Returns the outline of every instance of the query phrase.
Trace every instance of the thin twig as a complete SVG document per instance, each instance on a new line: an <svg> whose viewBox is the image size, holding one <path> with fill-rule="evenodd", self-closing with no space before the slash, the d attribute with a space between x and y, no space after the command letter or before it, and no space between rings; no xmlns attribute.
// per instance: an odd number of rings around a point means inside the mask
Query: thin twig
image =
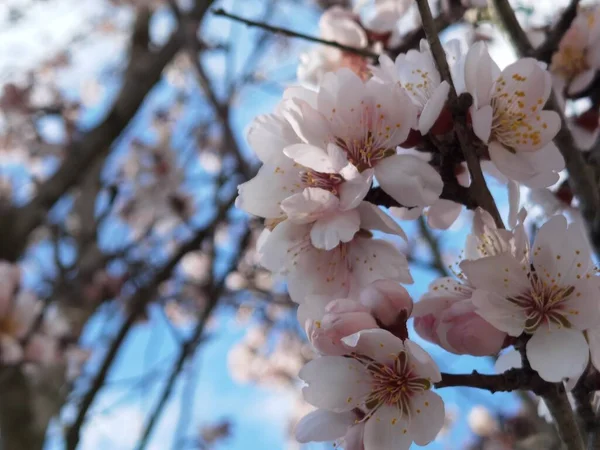
<svg viewBox="0 0 600 450"><path fill-rule="evenodd" d="M478 204L492 215L498 228L504 228L500 214L493 198L487 186L478 157L470 144L466 129L466 113L472 100L469 96L462 95L458 97L453 83L450 69L447 61L445 52L441 44L432 14L427 0L416 0L427 39L438 70L442 79L450 84L449 99L455 120L455 133L461 148L470 173L472 182L469 191Z"/></svg>
<svg viewBox="0 0 600 450"><path fill-rule="evenodd" d="M420 233L427 243L431 252L432 258L431 267L437 271L439 276L446 277L451 275L443 261L443 259L439 245L439 241L433 234L429 228L422 214L417 220Z"/></svg>
<svg viewBox="0 0 600 450"><path fill-rule="evenodd" d="M227 12L220 8L212 10L214 15L228 18L245 24L252 27L257 27L277 34L281 34L289 37L302 39L308 41L336 48L343 51L370 58L377 59L379 55L367 49L362 49L344 45L334 41L326 40L284 28L274 26L261 22L249 19Z"/></svg>
<svg viewBox="0 0 600 450"><path fill-rule="evenodd" d="M512 7L507 0L490 0L490 1L502 24L505 28L511 42L521 56L531 56L534 52L528 37L520 25L515 15Z"/></svg>

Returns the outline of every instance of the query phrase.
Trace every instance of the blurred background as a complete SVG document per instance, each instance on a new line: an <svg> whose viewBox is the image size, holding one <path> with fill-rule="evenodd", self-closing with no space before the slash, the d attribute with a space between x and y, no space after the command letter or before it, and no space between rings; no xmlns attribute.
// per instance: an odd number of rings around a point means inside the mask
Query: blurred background
<svg viewBox="0 0 600 450"><path fill-rule="evenodd" d="M46 328L34 336L25 336L24 354L11 359L5 349L0 366L0 440L2 449L162 450L167 449L299 449L292 436L294 424L311 409L303 402L297 372L312 354L283 283L258 266L255 245L263 224L233 207L237 185L252 176L259 164L245 140L246 129L256 116L273 110L286 87L318 76L310 66L317 44L241 24L213 13L217 7L253 20L318 36L322 12L333 5L356 6L341 0L180 0L1 0L0 7L0 258L3 262L0 297L17 296L35 306L36 316L28 320ZM553 448L552 434L530 397L457 388L441 391L447 406L447 427L427 449L471 449ZM415 284L407 287L416 300L436 277L451 274L449 266L457 261L472 219L466 210L447 233L432 232L424 221L402 222L410 242L394 241L409 257ZM470 8L470 2L435 1L436 13L445 19L443 39L458 38L466 45L485 39L501 67L515 57L487 15ZM446 372L493 371L492 359L451 355L415 336ZM523 20L533 27L543 27L566 2L514 2ZM416 7L408 0L406 12L396 26L397 49L418 45L420 31ZM489 180L504 215L507 208L505 189ZM0 338L12 325L0 319ZM331 448L331 444L310 444L305 449Z"/></svg>

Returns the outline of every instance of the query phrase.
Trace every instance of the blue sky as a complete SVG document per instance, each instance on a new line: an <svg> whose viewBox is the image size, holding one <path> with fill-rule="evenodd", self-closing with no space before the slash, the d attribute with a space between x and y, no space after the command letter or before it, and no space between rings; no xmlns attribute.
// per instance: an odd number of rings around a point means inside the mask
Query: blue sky
<svg viewBox="0 0 600 450"><path fill-rule="evenodd" d="M173 396L156 428L149 449L180 448L173 445L173 433L178 424L184 387L189 373L193 374L196 384L192 397L184 395L185 401L193 404L189 432L190 436L198 426L227 418L234 423L232 436L221 444L219 448L231 450L286 449L288 419L294 405L295 397L287 391L239 384L232 380L227 370L227 355L230 348L244 336L244 324L237 323L230 309L219 309L211 326L209 337L179 380ZM178 345L160 313L153 309L148 324L137 325L126 341L110 374L107 385L90 411L80 447L85 450L127 450L133 447L165 377L177 355ZM440 391L449 406L460 408L458 422L445 442L431 443L429 449L460 448L469 435L464 418L471 406L479 403L503 411L514 411L517 405L512 396L499 394L493 395L466 389L446 389ZM257 114L270 111L279 98L259 88L249 88L244 91L232 108L232 122L239 141L243 142L246 127ZM209 32L217 40L226 38L230 26L236 27L231 42L235 48L234 65L242 72L257 32L223 19L213 19ZM168 84L163 82L155 89L126 134L118 144L115 156L119 156L124 146L133 135L153 138L146 131L151 111L173 101L174 92ZM485 359L450 355L427 343L421 343L439 363L444 372L469 372L474 369L491 372L491 362ZM90 322L82 342L91 345L110 337L121 321L115 307L107 306ZM280 11L274 15L273 22L307 32L315 32L318 16L311 10L279 5ZM105 84L101 102L85 112L82 122L84 128L96 124L110 105L119 86L118 76L107 74L102 79ZM457 255L470 225L468 217L463 217L444 238L444 251ZM181 123L181 135L199 115L209 114L207 106L197 94L192 94L192 101ZM428 271L413 267L414 285L407 288L417 298L436 275ZM263 3L231 0L225 6L248 18L258 15L257 6ZM167 13L156 17L153 23L153 36L158 42L168 35L172 22ZM225 60L215 56L207 60L213 76L217 79L223 78ZM93 55L114 65L122 64L122 58L107 54L105 47ZM92 372L102 357L101 351L92 358L87 371ZM107 245L121 228L104 233L101 238ZM56 431L54 427L47 449L57 448ZM287 72L294 60L277 61ZM494 193L503 200L506 194L492 183ZM68 91L77 97L80 86L78 82ZM414 233L414 223L405 223L407 233ZM203 212L194 219L197 223L207 219ZM266 59L270 63L283 56L279 54ZM48 258L48 250L39 249L42 258ZM323 449L323 445L312 445L305 448ZM122 48L121 43L115 41L114 48ZM294 48L307 44L293 42ZM79 64L86 66L88 60L82 59ZM243 143L247 155L252 153ZM60 204L54 213L60 215ZM65 412L66 418L71 411L67 408ZM74 21L70 13L69 25Z"/></svg>

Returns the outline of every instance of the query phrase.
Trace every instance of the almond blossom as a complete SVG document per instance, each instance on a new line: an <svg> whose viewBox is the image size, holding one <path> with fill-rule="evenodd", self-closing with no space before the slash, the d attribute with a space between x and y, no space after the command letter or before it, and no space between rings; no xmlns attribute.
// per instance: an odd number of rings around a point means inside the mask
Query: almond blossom
<svg viewBox="0 0 600 450"><path fill-rule="evenodd" d="M600 8L594 7L581 8L569 28L560 41L557 51L553 54L550 69L555 78L557 86L561 91L565 90L570 95L576 94L589 86L593 80L600 65L600 20Z"/></svg>
<svg viewBox="0 0 600 450"><path fill-rule="evenodd" d="M586 367L589 359L589 347L583 331L597 327L600 323L600 309L597 302L599 284L593 268L589 247L582 230L575 224L568 225L564 216L554 216L540 228L532 248L526 254L526 258L507 252L500 253L475 260L465 260L460 265L463 273L475 289L471 298L478 314L495 327L513 337L524 335L529 336L526 347L527 356L532 367L545 380L555 382L568 378L578 378Z"/></svg>
<svg viewBox="0 0 600 450"><path fill-rule="evenodd" d="M488 147L490 159L499 171L508 178L531 187L547 187L558 181L558 172L564 168L564 159L552 141L560 128L560 118L556 112L542 110L551 93L552 83L549 73L541 67L539 62L531 58L523 58L505 68L502 72L491 58L484 43L478 41L468 50L464 66L465 88L474 97L471 112L473 131Z"/></svg>
<svg viewBox="0 0 600 450"><path fill-rule="evenodd" d="M309 93L290 98L290 105L286 113L286 117L303 143L287 147L284 152L297 163L317 172L331 172L330 156L335 148L341 150L349 163L361 173L371 169L381 188L404 206L422 206L432 204L438 199L443 187L441 177L430 165L415 156L397 153L396 147L406 141L411 128L416 127L416 109L403 89L396 85L385 85L374 80L364 82L352 72L346 69L342 69L334 74L327 74L315 96Z"/></svg>
<svg viewBox="0 0 600 450"><path fill-rule="evenodd" d="M276 273L286 274L289 293L292 299L301 304L308 295L330 295L334 298L343 298L351 292L356 292L375 281L382 278L404 283L412 283L407 258L391 244L383 240L370 238L370 233L361 231L355 234L350 241L341 243L331 250L325 250L315 247L311 242L311 224L300 225L287 220L280 223L271 231L265 230L259 244L260 262L266 268ZM388 230L388 222L371 223L368 228ZM370 217L375 221L376 215Z"/></svg>
<svg viewBox="0 0 600 450"><path fill-rule="evenodd" d="M428 354L414 342L407 340L403 341L385 330L373 329L361 331L345 338L343 342L353 350L345 356L322 356L308 363L300 372L299 377L308 384L303 390L305 400L323 410L340 414L351 412L358 415L353 424L348 415L335 417L339 426L328 428L332 432L327 438L345 437L351 429L364 422L363 444L365 450L407 450L413 442L424 446L433 440L444 425L445 411L441 397L431 391L433 384L441 380L439 369ZM306 420L301 427L301 436L311 437L310 421ZM313 427L322 427L322 421L313 421Z"/></svg>
<svg viewBox="0 0 600 450"><path fill-rule="evenodd" d="M418 122L418 129L421 134L425 134L429 132L445 106L450 87L447 81L442 81L436 66L427 41L421 40L420 50L410 50L406 53L398 55L394 62L388 55L380 55L379 60L379 66L371 68L375 79L388 84L397 84L403 87L417 108L419 117ZM455 42L452 46L453 53L455 53Z"/></svg>

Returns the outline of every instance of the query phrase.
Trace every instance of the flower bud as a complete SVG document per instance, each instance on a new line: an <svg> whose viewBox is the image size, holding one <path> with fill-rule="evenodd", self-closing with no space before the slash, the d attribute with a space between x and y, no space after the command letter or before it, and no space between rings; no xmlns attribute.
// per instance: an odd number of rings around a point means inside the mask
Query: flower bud
<svg viewBox="0 0 600 450"><path fill-rule="evenodd" d="M389 326L395 323L402 311L405 311L404 316L409 317L413 308L413 301L406 289L400 285L390 280L378 280L368 286L360 293L360 302L367 307L375 318L384 326Z"/></svg>

